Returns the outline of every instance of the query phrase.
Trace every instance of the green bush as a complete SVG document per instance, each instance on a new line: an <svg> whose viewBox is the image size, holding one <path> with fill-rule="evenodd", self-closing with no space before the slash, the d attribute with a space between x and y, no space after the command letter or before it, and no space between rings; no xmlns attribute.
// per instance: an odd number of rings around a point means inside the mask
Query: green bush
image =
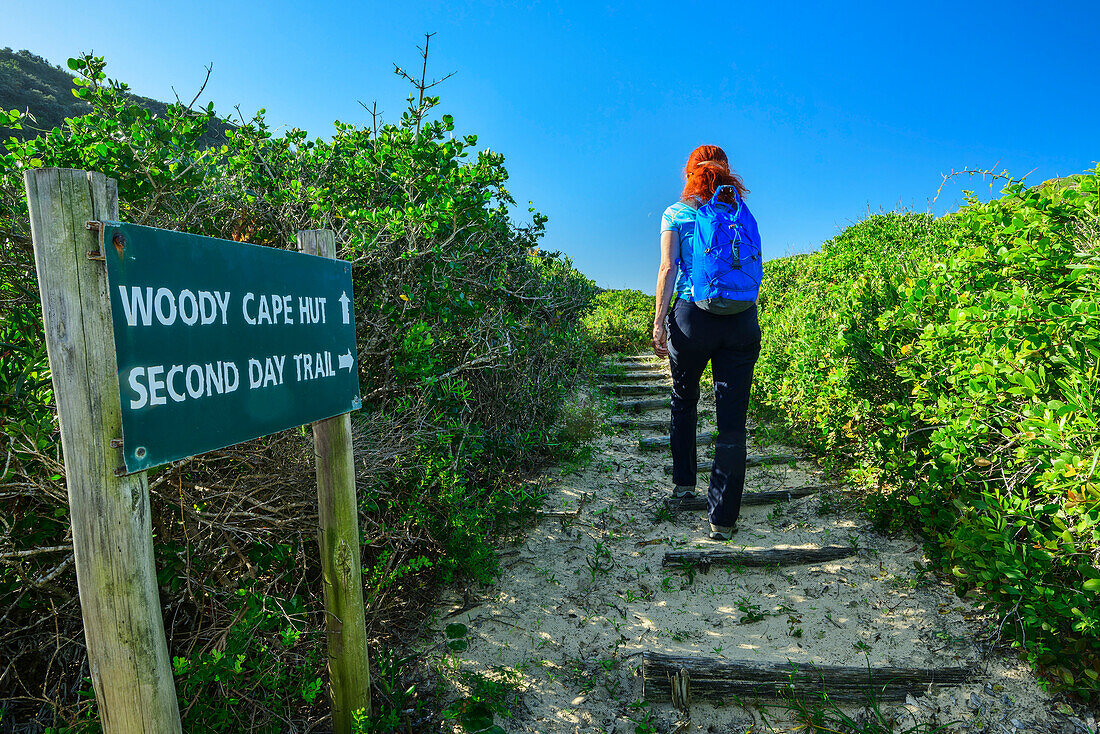
<svg viewBox="0 0 1100 734"><path fill-rule="evenodd" d="M1017 182L1005 188L1002 199L983 204L973 200L956 214L937 220L918 215L880 215L850 227L815 254L770 262L761 302L766 346L758 369L757 410L785 417L796 433L854 479L880 487L871 509L884 523L913 523L927 533L936 560L954 576L959 594L977 589L986 606L1000 614L1000 626L1056 684L1095 695L1100 677L1100 485L1097 481L1100 332L1100 172L1027 189Z"/></svg>
<svg viewBox="0 0 1100 734"><path fill-rule="evenodd" d="M474 154L476 135L456 136L450 115L434 115L439 97L415 95L398 123L337 124L330 139L313 139L297 128L276 135L260 113L228 130L223 144L208 147L208 129L223 126L212 105L199 111L177 103L158 116L135 104L123 85L106 79L102 58L71 59L76 94L93 112L22 141L11 138L0 158L0 429L5 440L4 503L0 513L0 553L64 546L68 525L64 479L41 323L22 174L26 168L53 166L100 171L118 180L122 220L275 247L293 247L297 230L326 227L336 231L339 255L352 262L363 410L354 417L364 572L371 626L391 645L400 643L393 621L429 599L437 583L458 574L487 581L497 569L493 545L524 522L538 502L522 475L572 445L557 438L562 404L595 362L595 351L580 321L596 288L562 256L537 249L547 219L535 211L526 226L511 220L503 155L484 150ZM311 450L304 431L289 431L153 472L151 491L156 558L170 648L190 731L278 730L287 720L306 730L327 712L327 700L316 694L316 680L324 675L324 621L315 545L316 499ZM0 683L0 716L54 726L95 719L87 701L76 697L86 664L71 562L54 550L0 565L0 601L7 632L0 641L0 657L22 672ZM0 112L0 126L18 130L31 122L17 112ZM407 729L400 713L375 717Z"/></svg>
<svg viewBox="0 0 1100 734"><path fill-rule="evenodd" d="M655 303L655 297L636 290L607 290L596 295L593 309L583 317L583 323L601 353L624 352L634 352L647 349L651 345Z"/></svg>

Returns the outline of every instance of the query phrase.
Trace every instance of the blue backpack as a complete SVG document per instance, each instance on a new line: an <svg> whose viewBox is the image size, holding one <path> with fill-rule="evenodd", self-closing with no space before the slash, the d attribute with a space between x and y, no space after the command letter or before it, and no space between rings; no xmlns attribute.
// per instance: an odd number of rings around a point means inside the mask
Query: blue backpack
<svg viewBox="0 0 1100 734"><path fill-rule="evenodd" d="M700 308L719 315L735 314L750 308L758 296L759 285L763 276L762 254L757 223L735 187L726 185L718 187L709 201L696 211L690 274L685 270L684 274L691 286L691 298ZM726 188L733 189L736 205L717 200L719 193Z"/></svg>

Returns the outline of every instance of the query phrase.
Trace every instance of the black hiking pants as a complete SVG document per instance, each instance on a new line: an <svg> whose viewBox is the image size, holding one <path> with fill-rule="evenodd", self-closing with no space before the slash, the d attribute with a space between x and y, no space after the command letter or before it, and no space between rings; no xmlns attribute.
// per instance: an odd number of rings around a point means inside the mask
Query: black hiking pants
<svg viewBox="0 0 1100 734"><path fill-rule="evenodd" d="M696 449L697 413L700 379L707 363L711 363L714 382L718 433L715 444L715 457L708 490L708 513L712 525L734 526L739 515L746 471L746 418L753 371L760 351L761 335L756 306L735 315L714 315L683 299L677 299L670 313L668 327L668 344L673 384L672 391L670 438L673 463L673 483L682 486L696 485L697 455Z"/></svg>

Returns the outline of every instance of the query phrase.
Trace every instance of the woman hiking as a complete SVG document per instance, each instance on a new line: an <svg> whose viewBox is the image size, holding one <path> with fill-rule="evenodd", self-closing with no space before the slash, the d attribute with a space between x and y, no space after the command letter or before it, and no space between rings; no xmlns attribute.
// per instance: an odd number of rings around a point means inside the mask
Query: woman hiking
<svg viewBox="0 0 1100 734"><path fill-rule="evenodd" d="M661 261L657 282L653 345L656 356L669 357L673 382L670 438L673 463L673 497L682 498L695 494L697 464L696 437L700 378L709 360L712 366L718 431L708 491L708 511L712 540L729 540L736 531L746 471L746 416L754 366L759 355L761 334L756 311L761 266L757 225L741 199L748 193L739 175L730 170L727 154L718 146L704 145L692 151L685 169L686 182L680 200L664 210L661 228ZM726 233L725 257L718 256L721 245L714 232L736 232L732 246ZM670 313L669 303L675 291L676 299Z"/></svg>

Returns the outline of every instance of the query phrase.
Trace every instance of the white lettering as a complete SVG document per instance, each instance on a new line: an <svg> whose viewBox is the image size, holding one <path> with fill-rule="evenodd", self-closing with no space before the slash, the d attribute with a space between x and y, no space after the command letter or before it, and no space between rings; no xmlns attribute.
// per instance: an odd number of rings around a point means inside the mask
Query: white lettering
<svg viewBox="0 0 1100 734"><path fill-rule="evenodd" d="M221 322L223 325L227 324L227 312L230 296L230 292L221 293L215 290L214 295L217 299L222 316L221 317Z"/></svg>
<svg viewBox="0 0 1100 734"><path fill-rule="evenodd" d="M136 410L149 406L167 404L169 398L176 403L185 402L188 398L195 399L236 391L240 383L239 371L234 363L218 361L213 363L184 365L180 364L170 365L165 376L166 365L132 368L127 375L127 383L137 397L129 400L129 409ZM268 375L266 380L273 380L275 384L281 384L281 368L274 376ZM285 359L275 357L271 370L281 366Z"/></svg>
<svg viewBox="0 0 1100 734"><path fill-rule="evenodd" d="M181 320L188 326L194 325L199 319L199 306L196 297L192 291L185 289L179 293L179 315ZM189 307L190 313L187 313Z"/></svg>
<svg viewBox="0 0 1100 734"><path fill-rule="evenodd" d="M137 367L130 370L128 382L131 388L139 397L136 399L131 399L130 404L130 410L136 410L145 407L148 401L148 395L145 387L140 380L145 368Z"/></svg>
<svg viewBox="0 0 1100 734"><path fill-rule="evenodd" d="M294 324L292 313L291 298L290 294L282 297L282 308L284 315L285 323L290 324Z"/></svg>
<svg viewBox="0 0 1100 734"><path fill-rule="evenodd" d="M131 286L128 300L127 295L127 287L120 284L119 288L124 315L128 326L136 326L139 318L144 326L151 326L152 312L153 290L150 286L143 289Z"/></svg>
<svg viewBox="0 0 1100 734"><path fill-rule="evenodd" d="M208 291L199 291L198 296L200 309L201 325L208 325L214 322L217 315L217 302L212 294Z"/></svg>
<svg viewBox="0 0 1100 734"><path fill-rule="evenodd" d="M258 322L248 314L248 304L250 300L254 300L255 296L250 292L245 294L242 300L242 313L246 322L251 325L254 325Z"/></svg>
<svg viewBox="0 0 1100 734"><path fill-rule="evenodd" d="M197 324L208 325L215 322L220 312L222 325L228 324L227 315L231 292L210 291L183 289L177 294L170 289L162 287L155 290L151 287L118 286L123 315L128 326L152 326L154 316L161 325L172 326L178 319L189 326ZM257 322L248 314L248 301L256 296L247 293L242 303L245 320L253 324ZM285 306L289 297L272 296L278 300L280 306ZM270 310L266 303L262 305L267 319L271 323ZM288 314L284 308L284 318L290 323Z"/></svg>
<svg viewBox="0 0 1100 734"><path fill-rule="evenodd" d="M237 390L239 383L239 372L234 362L225 362L223 368L223 373L225 385L225 393L229 393ZM232 370L232 382L230 382L229 370Z"/></svg>
<svg viewBox="0 0 1100 734"><path fill-rule="evenodd" d="M272 358L267 358L265 361L265 365L263 387L267 387L269 383L273 385L278 385L278 377L276 374Z"/></svg>
<svg viewBox="0 0 1100 734"><path fill-rule="evenodd" d="M259 299L259 307L256 322L259 323L272 323L272 320L267 298L265 295L261 295Z"/></svg>
<svg viewBox="0 0 1100 734"><path fill-rule="evenodd" d="M164 405L167 401L166 397L159 392L165 388L165 381L158 376L163 374L164 370L163 366L156 366L147 368L147 373L149 388L149 405Z"/></svg>
<svg viewBox="0 0 1100 734"><path fill-rule="evenodd" d="M323 297L314 299L319 305L320 315L320 323L326 323L325 316L326 298Z"/></svg>
<svg viewBox="0 0 1100 734"><path fill-rule="evenodd" d="M258 360L250 358L248 361L249 381L249 385L250 389L255 389L261 385L263 378L263 365Z"/></svg>
<svg viewBox="0 0 1100 734"><path fill-rule="evenodd" d="M172 291L166 288L158 288L156 295L154 305L156 316L162 325L168 326L173 324L176 320L177 312L176 304ZM162 306L166 301L171 310L166 315Z"/></svg>
<svg viewBox="0 0 1100 734"><path fill-rule="evenodd" d="M191 398L196 399L201 397L204 391L203 369L201 365L193 364L187 368L185 381L187 391Z"/></svg>
<svg viewBox="0 0 1100 734"><path fill-rule="evenodd" d="M271 358L274 362L278 372L278 384L283 384L283 373L286 357L285 355L281 356L274 356Z"/></svg>
<svg viewBox="0 0 1100 734"><path fill-rule="evenodd" d="M224 386L223 373L221 369L221 361L216 364L209 363L205 364L206 395L209 397L215 392L219 393L224 393Z"/></svg>
<svg viewBox="0 0 1100 734"><path fill-rule="evenodd" d="M177 392L174 388L173 374L184 374L184 369L182 365L173 365L169 370L166 377L166 385L169 396L176 402L183 402L186 398L185 394Z"/></svg>

